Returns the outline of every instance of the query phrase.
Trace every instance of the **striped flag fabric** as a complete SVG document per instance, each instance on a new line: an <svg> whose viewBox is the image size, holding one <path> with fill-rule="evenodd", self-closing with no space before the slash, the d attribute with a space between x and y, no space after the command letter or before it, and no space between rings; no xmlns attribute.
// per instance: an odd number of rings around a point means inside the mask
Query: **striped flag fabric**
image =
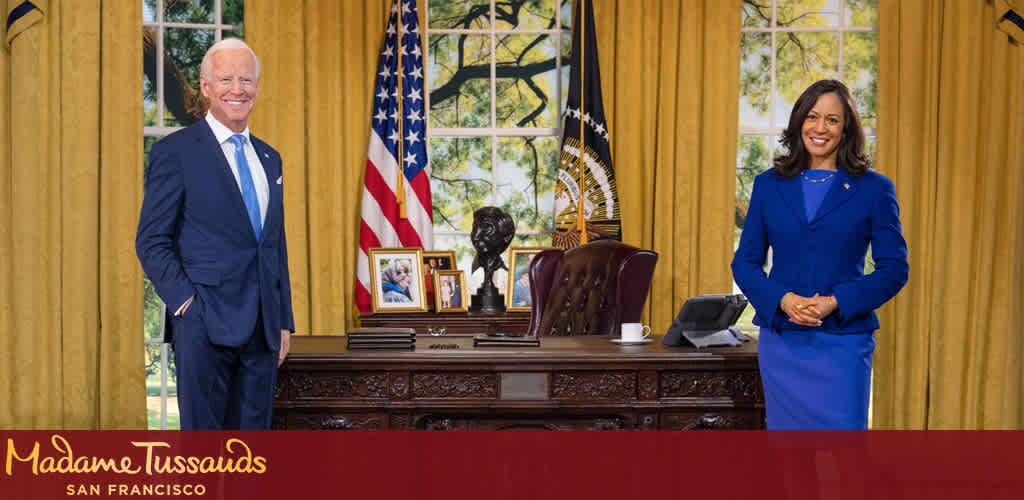
<svg viewBox="0 0 1024 500"><path fill-rule="evenodd" d="M379 61L362 201L359 250L357 262L356 304L361 313L370 313L372 309L371 283L368 254L370 249L376 247L421 247L426 250L431 249L433 228L428 163L425 139L426 125L424 121L424 71L416 0L393 0ZM398 194L398 182L404 185L405 218L401 217ZM399 56L401 60L401 97L399 93ZM402 101L401 116L399 110L399 97ZM400 157L399 142L403 146Z"/></svg>

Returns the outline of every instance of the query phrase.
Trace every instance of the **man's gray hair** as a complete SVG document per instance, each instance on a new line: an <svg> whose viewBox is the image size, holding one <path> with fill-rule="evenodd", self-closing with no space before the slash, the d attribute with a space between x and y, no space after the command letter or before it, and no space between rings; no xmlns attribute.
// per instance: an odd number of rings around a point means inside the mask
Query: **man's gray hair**
<svg viewBox="0 0 1024 500"><path fill-rule="evenodd" d="M249 46L243 40L236 38L225 38L215 44L208 49L203 58L201 64L201 75L207 79L211 78L212 64L211 59L213 54L219 50L232 49L247 49L253 58L256 75L258 79L260 72L260 63L258 58Z"/></svg>

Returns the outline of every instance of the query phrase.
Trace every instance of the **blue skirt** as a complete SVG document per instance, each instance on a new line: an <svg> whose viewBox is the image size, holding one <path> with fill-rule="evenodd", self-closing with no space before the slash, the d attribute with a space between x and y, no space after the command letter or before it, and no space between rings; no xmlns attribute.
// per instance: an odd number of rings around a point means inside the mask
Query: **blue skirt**
<svg viewBox="0 0 1024 500"><path fill-rule="evenodd" d="M831 334L823 331L779 330L761 328L759 339L759 364L765 396L767 429L840 430L867 430L871 371L875 340L873 332L849 334Z"/></svg>

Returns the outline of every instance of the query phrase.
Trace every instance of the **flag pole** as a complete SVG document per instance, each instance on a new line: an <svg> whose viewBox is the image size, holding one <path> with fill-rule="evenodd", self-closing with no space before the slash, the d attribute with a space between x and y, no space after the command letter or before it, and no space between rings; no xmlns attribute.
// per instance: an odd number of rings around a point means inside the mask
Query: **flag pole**
<svg viewBox="0 0 1024 500"><path fill-rule="evenodd" d="M402 21L402 12L399 6L397 18L397 45L396 50L397 64L397 129L398 133L397 148L397 162L396 193L396 201L399 208L399 216L402 220L407 218L406 204L404 184L405 179L404 170L404 136L403 91L402 48L403 44ZM396 0L396 7L402 0Z"/></svg>
<svg viewBox="0 0 1024 500"><path fill-rule="evenodd" d="M580 72L580 113L579 118L580 128L579 133L580 143L578 159L579 193L577 212L577 229L580 234L580 244L588 244L588 238L584 210L585 182L585 160L584 110L585 90L584 86L585 78L585 60L586 0L578 0L580 4L580 55L579 60Z"/></svg>

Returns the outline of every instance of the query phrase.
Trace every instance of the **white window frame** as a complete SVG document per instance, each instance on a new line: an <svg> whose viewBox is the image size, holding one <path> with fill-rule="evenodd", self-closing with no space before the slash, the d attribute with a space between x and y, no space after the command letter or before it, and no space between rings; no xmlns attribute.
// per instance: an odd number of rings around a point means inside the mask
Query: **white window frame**
<svg viewBox="0 0 1024 500"><path fill-rule="evenodd" d="M845 82L844 54L845 34L856 32L877 32L877 27L855 27L846 25L846 0L838 0L838 21L836 26L828 27L780 27L776 24L778 19L777 10L780 0L772 0L772 13L770 27L741 27L741 36L746 33L771 33L771 91L769 95L768 115L770 124L775 124L777 87L776 76L777 38L779 33L803 32L808 33L835 33L838 37L838 69L837 79ZM772 125L768 127L747 127L740 125L738 129L738 135L743 136L768 137L769 161L774 161L777 144L774 139L782 134L785 128ZM876 129L872 127L863 127L865 136L876 137Z"/></svg>
<svg viewBox="0 0 1024 500"><path fill-rule="evenodd" d="M156 126L143 126L143 138L152 137L162 137L185 127L177 126L164 126L165 117L164 92L164 36L166 28L181 28L214 30L214 43L221 41L224 31L241 30L243 26L222 23L222 0L213 0L214 16L214 24L164 22L164 10L165 0L156 0L155 13L155 21L147 21L143 13L143 25L154 29L156 33L156 98L154 102L156 109ZM161 401L160 420L160 430L167 430L168 381L169 361L169 345L163 342L163 334L166 327L163 323L164 314L161 310L161 320L160 335L156 337L145 337L144 343L147 348L153 344L160 344Z"/></svg>
<svg viewBox="0 0 1024 500"><path fill-rule="evenodd" d="M498 205L498 144L500 138L511 137L554 137L561 139L563 122L561 116L562 109L558 110L558 126L551 128L524 128L498 127L496 123L497 43L499 35L512 34L549 34L556 40L556 60L555 73L556 101L560 107L563 101L562 70L562 37L566 35L572 36L572 30L562 26L560 0L550 0L555 6L555 15L559 18L558 29L496 29L496 0L490 0L490 21L488 29L446 29L430 28L429 9L430 0L423 0L423 7L427 13L426 22L427 57L426 66L430 68L432 53L429 48L430 35L452 34L489 35L490 46L490 127L442 128L426 127L426 134L429 156L430 138L489 138L491 147L491 160L490 165L492 189L489 205ZM425 76L425 121L429 125L431 108L429 99L431 86L430 75L428 70ZM433 234L436 242L438 237L453 236L469 236L470 230L435 229ZM554 213L549 228L545 230L524 230L516 229L516 236L544 234L554 230Z"/></svg>

